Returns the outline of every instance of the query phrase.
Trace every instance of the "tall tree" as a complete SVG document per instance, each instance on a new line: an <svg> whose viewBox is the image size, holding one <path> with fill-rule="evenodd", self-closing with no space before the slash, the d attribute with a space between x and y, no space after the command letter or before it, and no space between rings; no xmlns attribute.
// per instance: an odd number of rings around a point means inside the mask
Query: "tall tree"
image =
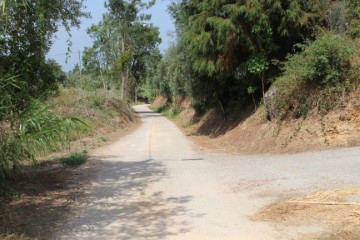
<svg viewBox="0 0 360 240"><path fill-rule="evenodd" d="M327 23L325 17L331 1L327 0L312 0L308 1L298 0L185 0L179 0L171 5L170 10L177 26L178 36L178 42L185 46L186 55L192 59L193 69L196 73L196 77L193 81L194 89L199 88L196 94L201 99L205 98L207 102L218 105L223 109L233 101L243 101L248 95L248 90L250 86L252 95L256 89L262 89L261 93L262 97L271 83L270 79L278 74L282 70L271 64L272 60L282 61L290 53L294 53L294 45L303 42L308 39L314 39L319 30L325 28Z"/></svg>
<svg viewBox="0 0 360 240"><path fill-rule="evenodd" d="M117 61L116 67L120 68L121 74L121 96L126 99L126 88L128 84L130 67L129 66L132 61L133 46L135 46L132 41L132 35L134 28L138 27L141 21L145 21L150 19L150 15L143 14L139 13L144 9L149 8L155 4L155 0L150 1L147 3L145 3L140 0L132 0L128 1L124 0L109 0L104 4L109 10L109 14L113 20L116 24L119 35L119 47L121 51L121 54Z"/></svg>
<svg viewBox="0 0 360 240"><path fill-rule="evenodd" d="M100 71L111 69L112 76L116 77L119 82L121 92L121 96L125 99L127 94L137 88L141 80L144 79L147 71L146 62L154 52L161 40L159 37L159 32L158 28L145 22L150 19L151 15L141 14L141 11L152 6L155 2L150 2L145 4L140 1L132 1L110 0L105 5L110 11L103 15L103 20L98 24L92 26L87 30L93 40L93 46L87 50L87 54L83 59L86 68L92 68L97 60Z"/></svg>

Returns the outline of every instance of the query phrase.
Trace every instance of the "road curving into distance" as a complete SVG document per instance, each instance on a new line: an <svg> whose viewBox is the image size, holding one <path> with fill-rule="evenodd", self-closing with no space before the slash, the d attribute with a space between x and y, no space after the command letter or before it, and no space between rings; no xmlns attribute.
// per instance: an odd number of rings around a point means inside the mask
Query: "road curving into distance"
<svg viewBox="0 0 360 240"><path fill-rule="evenodd" d="M356 186L360 185L360 166L359 162L360 148L354 148L308 153L272 156L242 156L221 154L202 149L191 142L172 122L152 111L145 105L134 106L144 123L133 133L108 146L98 149L93 157L94 161L100 161L103 166L85 199L79 205L78 211L68 220L68 225L54 238L59 239L158 239L210 240L215 239L225 240L254 239L296 239L298 234L316 231L324 231L321 226L277 229L265 222L252 222L249 217L265 206L279 199L325 190Z"/></svg>

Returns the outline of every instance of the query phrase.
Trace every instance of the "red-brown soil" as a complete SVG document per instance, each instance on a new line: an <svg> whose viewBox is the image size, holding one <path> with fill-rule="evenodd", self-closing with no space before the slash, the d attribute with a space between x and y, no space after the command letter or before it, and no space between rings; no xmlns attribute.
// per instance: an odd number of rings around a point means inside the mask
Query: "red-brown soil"
<svg viewBox="0 0 360 240"><path fill-rule="evenodd" d="M176 121L193 140L199 144L209 148L232 153L243 154L263 154L286 153L320 150L343 147L351 147L360 145L360 88L350 94L341 101L341 107L324 115L320 114L316 109L310 112L306 118L293 119L289 119L282 121L268 121L266 118L265 109L261 106L257 112L247 117L240 117L236 120L227 119L218 111L212 110L200 118L193 109L189 107L182 111Z"/></svg>

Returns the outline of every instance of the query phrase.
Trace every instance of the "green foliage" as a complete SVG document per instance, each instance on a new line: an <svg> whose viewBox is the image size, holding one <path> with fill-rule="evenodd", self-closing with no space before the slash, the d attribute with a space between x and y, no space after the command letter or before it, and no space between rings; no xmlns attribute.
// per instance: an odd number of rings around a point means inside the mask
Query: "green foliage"
<svg viewBox="0 0 360 240"><path fill-rule="evenodd" d="M93 46L85 49L83 57L85 72L91 75L93 79L99 83L98 86L102 85L104 89L111 88L121 87L121 93L125 96L134 96L137 89L141 82L145 80L148 70L147 65L151 58L156 56L156 50L161 40L159 37L159 29L151 24L145 24L144 21L150 20L150 15L142 14L142 10L149 8L154 4L153 1L145 3L139 0L134 1L116 0L108 0L105 5L108 9L108 13L104 14L101 22L96 25L92 25L87 31L90 36L93 40Z"/></svg>
<svg viewBox="0 0 360 240"><path fill-rule="evenodd" d="M88 157L88 155L87 151L83 151L81 152L77 152L73 153L66 157L61 158L60 157L59 162L65 166L72 167L76 167L81 165L85 163Z"/></svg>
<svg viewBox="0 0 360 240"><path fill-rule="evenodd" d="M100 140L104 142L108 142L109 140L109 138L105 136L101 136L100 139Z"/></svg>
<svg viewBox="0 0 360 240"><path fill-rule="evenodd" d="M248 61L247 66L248 71L253 74L260 74L268 69L269 65L266 59L262 56L254 55L255 56L251 56Z"/></svg>
<svg viewBox="0 0 360 240"><path fill-rule="evenodd" d="M171 45L167 50L162 60L155 66L155 70L151 72L147 77L147 81L144 87L147 88L148 93L147 97L152 100L156 95L169 96L167 97L176 96L193 96L193 89L191 84L192 74L191 67L191 63L186 55L184 49L179 43L178 45ZM154 66L149 66L149 68L154 68Z"/></svg>
<svg viewBox="0 0 360 240"><path fill-rule="evenodd" d="M33 100L24 107L18 108L16 104L20 101L19 96L15 93L19 90L22 83L15 78L0 78L0 101L3 105L0 109L0 180L6 178L13 177L13 173L20 168L23 161L30 160L35 160L35 155L40 151L51 151L59 148L67 144L69 131L74 129L83 124L79 119L62 117L52 112L47 104L39 100Z"/></svg>
<svg viewBox="0 0 360 240"><path fill-rule="evenodd" d="M167 103L159 108L153 109L155 112L160 113L168 118L173 119L174 119L178 116L179 112L173 104Z"/></svg>
<svg viewBox="0 0 360 240"><path fill-rule="evenodd" d="M178 0L169 5L169 10L175 22L177 38L157 67L157 73L152 74L146 85L146 92L150 95L162 94L170 98L177 96L189 96L203 110L210 107L219 107L224 112L231 112L231 108L243 108L252 101L256 107L274 80L282 75L281 63L285 61L287 56L302 51L298 46L308 41L314 41L319 35L329 31L337 35L349 35L355 38L359 23L359 1L351 0L332 1L328 0L313 1L293 0L240 0L233 1L213 0ZM348 64L345 57L352 52L346 43L343 48L336 46L338 37L329 37L318 42L309 49L309 55L313 54L314 60L298 56L294 57L306 63L301 65L298 70L292 69L294 75L307 73L306 79L313 83L313 88L327 86L344 85L344 79L341 74L347 74ZM262 89L262 95L257 90ZM301 114L307 111L301 110Z"/></svg>
<svg viewBox="0 0 360 240"><path fill-rule="evenodd" d="M307 2L278 0L266 1L229 1L208 0L204 1L192 0L183 0L171 4L169 9L175 21L178 38L174 46L182 51L176 51L175 57L183 55L182 64L177 61L177 65L185 65L190 62L189 67L183 67L180 72L171 71L176 77L168 76L164 79L168 82L170 95L184 95L192 97L203 109L212 106L220 107L224 111L231 106L240 105L246 105L250 100L259 101L259 94L254 92L249 99L248 88L261 89L263 94L270 85L272 79L280 73L280 69L275 65L270 65L270 60L283 60L288 53L293 50L294 44L302 42L306 38L313 38L319 26L325 26L325 21L321 21L321 16L324 11L321 4L316 1ZM173 57L166 61L167 68L171 69ZM181 79L181 81L173 81L173 79Z"/></svg>
<svg viewBox="0 0 360 240"><path fill-rule="evenodd" d="M341 95L350 88L350 84L349 79L352 67L350 61L353 51L353 47L350 41L343 37L331 34L325 34L310 44L301 46L303 51L294 55L289 57L284 68L284 74L273 83L276 90L275 100L276 110L276 114L278 118L285 118L290 111L296 117L305 117L310 110L317 107L319 111L324 114L336 107L336 103Z"/></svg>
<svg viewBox="0 0 360 240"><path fill-rule="evenodd" d="M305 71L303 76L298 76L314 84L324 86L335 86L343 83L350 69L350 59L354 51L354 49L350 42L342 37L330 34L327 34L314 41L311 45L307 46L301 54L301 63Z"/></svg>
<svg viewBox="0 0 360 240"><path fill-rule="evenodd" d="M54 35L61 25L69 32L71 27L79 26L81 17L88 16L83 11L83 0L76 1L70 0L54 0L50 1L38 0L34 1L30 0L25 0L21 1L3 1L5 14L0 19L0 51L0 77L19 76L19 80L23 83L22 94L21 99L25 101L31 100L32 97L44 96L55 90L58 83L63 81L63 76L59 76L59 68L55 65L53 61L46 61L46 56L52 43Z"/></svg>
<svg viewBox="0 0 360 240"><path fill-rule="evenodd" d="M257 90L257 88L252 86L249 86L247 89L248 94L254 94Z"/></svg>
<svg viewBox="0 0 360 240"><path fill-rule="evenodd" d="M347 24L346 24L348 28L347 30L349 35L353 38L357 38L360 37L360 2L357 0L349 0L346 18L347 20Z"/></svg>

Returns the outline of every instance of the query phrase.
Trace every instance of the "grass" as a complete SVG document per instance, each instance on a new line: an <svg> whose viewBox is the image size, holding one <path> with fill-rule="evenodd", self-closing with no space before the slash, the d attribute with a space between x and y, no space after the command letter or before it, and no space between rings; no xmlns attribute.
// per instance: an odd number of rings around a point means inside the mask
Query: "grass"
<svg viewBox="0 0 360 240"><path fill-rule="evenodd" d="M21 196L21 193L16 190L13 188L9 186L5 186L5 184L1 183L0 186L0 198L5 199L9 201L17 199ZM2 239L1 237L0 239Z"/></svg>
<svg viewBox="0 0 360 240"><path fill-rule="evenodd" d="M88 154L85 150L81 152L77 152L73 153L66 157L63 157L59 159L59 162L65 166L72 167L76 167L81 165L85 163L88 157Z"/></svg>
<svg viewBox="0 0 360 240"><path fill-rule="evenodd" d="M99 139L104 142L108 142L109 140L109 138L105 136L101 136Z"/></svg>
<svg viewBox="0 0 360 240"><path fill-rule="evenodd" d="M151 107L150 105L150 109L151 109L156 112L159 113L164 116L170 119L175 119L179 114L179 112L173 107L174 106L170 104L166 104L162 106L157 108L155 107Z"/></svg>
<svg viewBox="0 0 360 240"><path fill-rule="evenodd" d="M167 108L162 111L161 114L167 117L167 118L174 119L178 116L179 113L172 108L170 107L171 108Z"/></svg>
<svg viewBox="0 0 360 240"><path fill-rule="evenodd" d="M86 135L91 134L96 128L100 128L108 126L119 126L119 124L116 120L118 117L126 119L129 121L134 121L134 114L127 104L122 101L118 93L114 90L107 90L99 89L95 91L88 91L75 88L60 88L58 95L49 100L51 106L54 111L62 116L72 117L75 116L84 121L90 128L79 130Z"/></svg>

